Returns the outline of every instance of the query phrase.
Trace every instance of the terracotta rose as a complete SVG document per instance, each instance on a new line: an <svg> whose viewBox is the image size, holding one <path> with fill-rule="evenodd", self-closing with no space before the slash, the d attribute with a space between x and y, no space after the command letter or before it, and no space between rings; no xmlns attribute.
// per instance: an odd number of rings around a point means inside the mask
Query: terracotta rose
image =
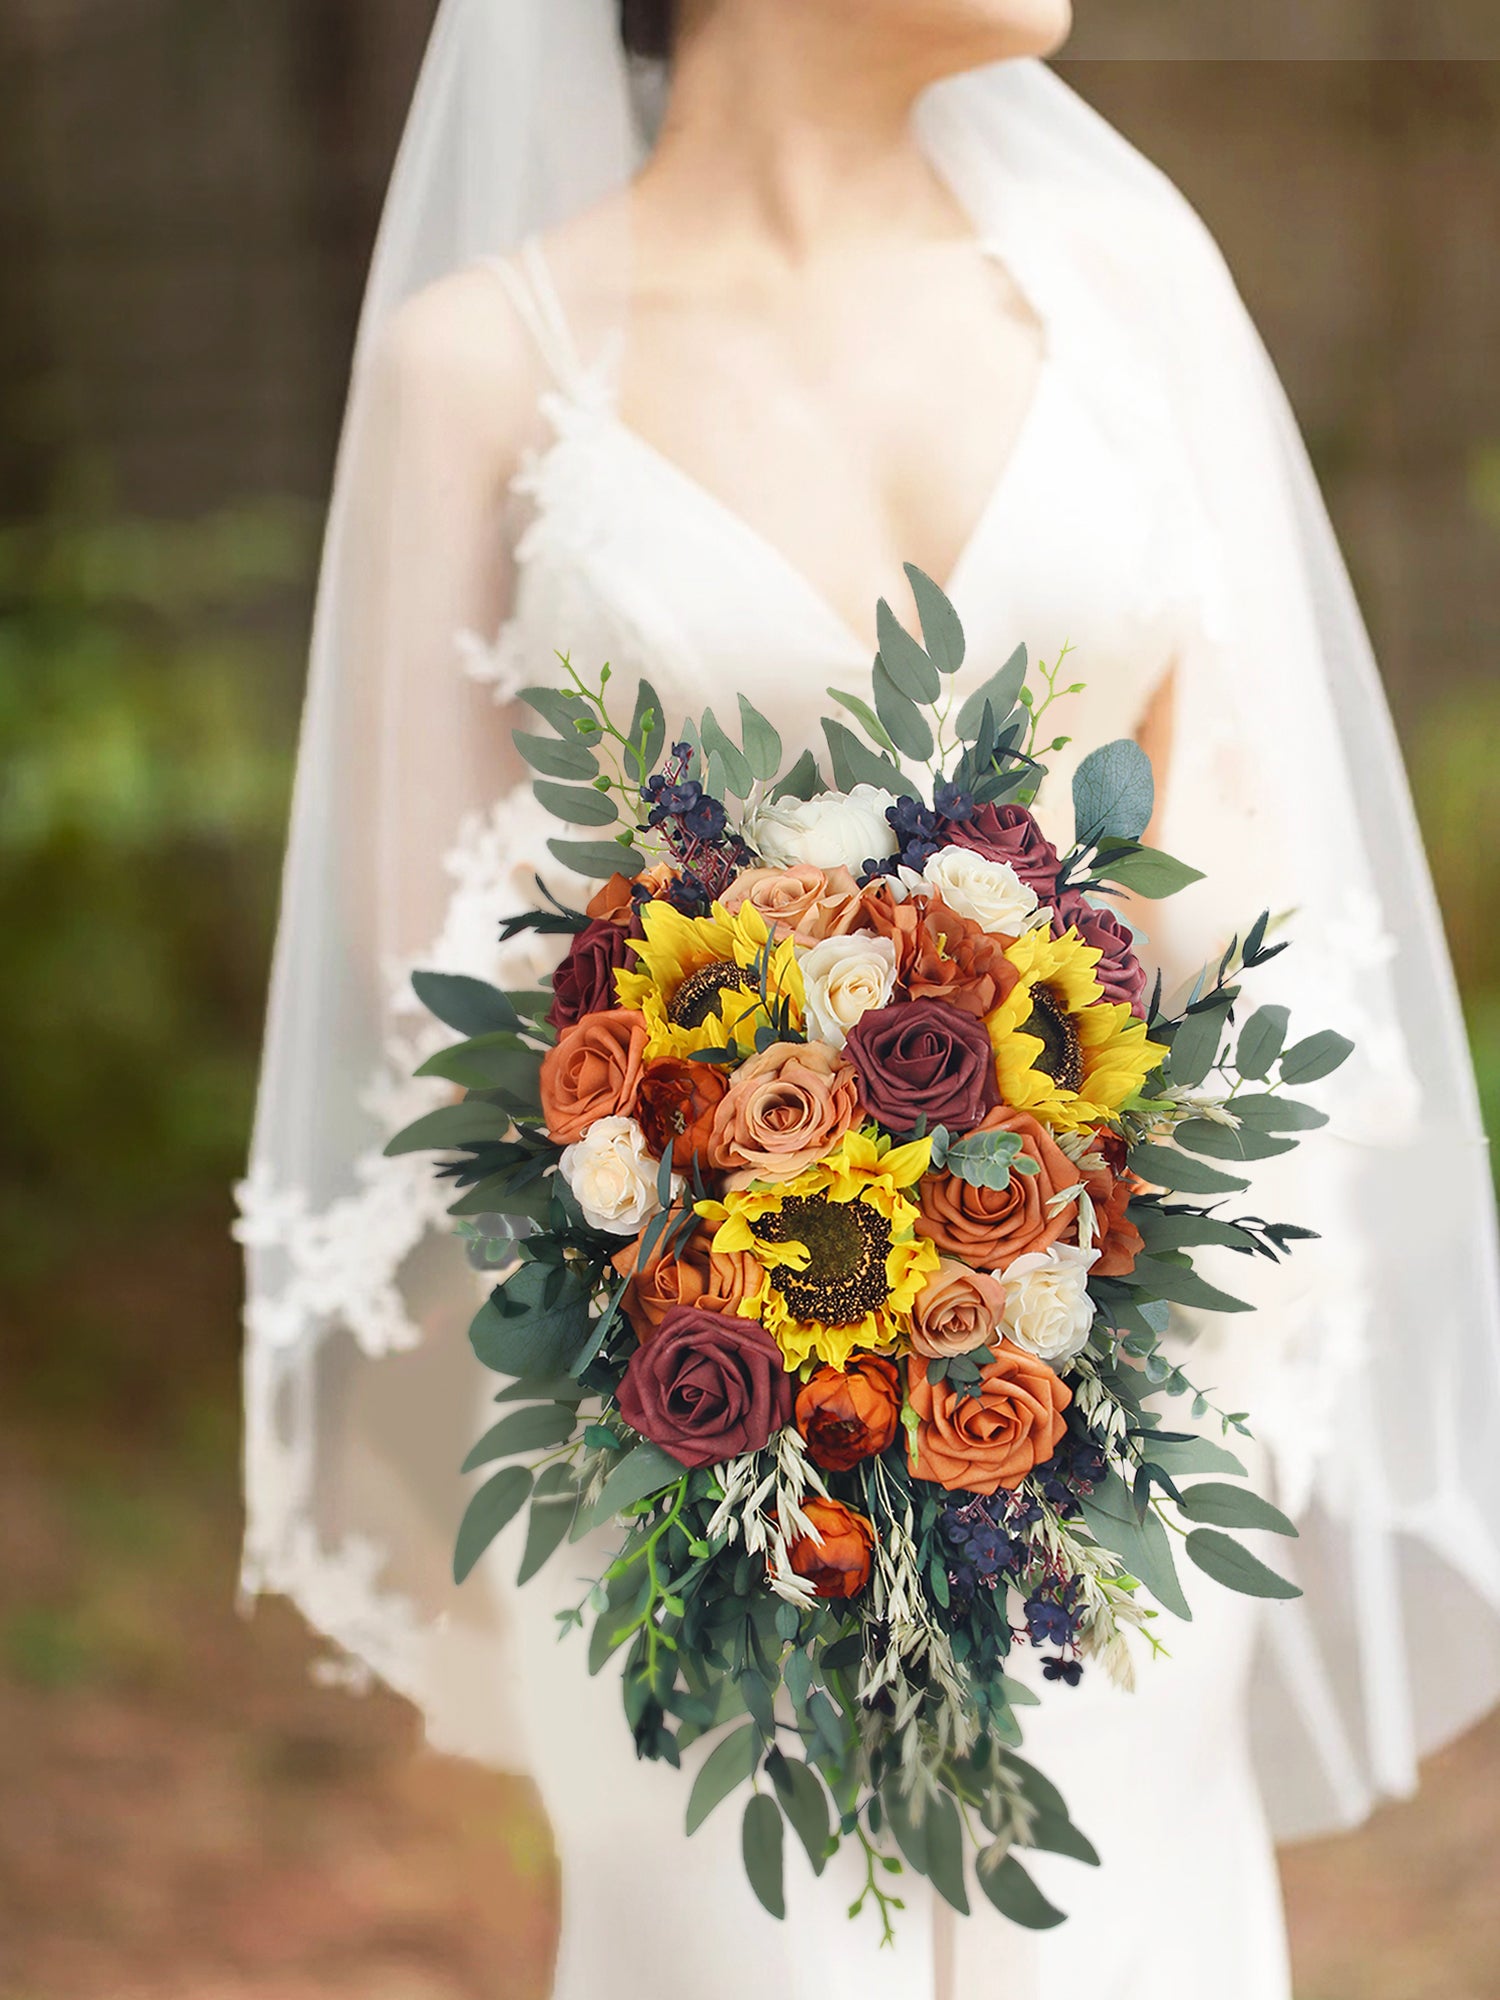
<svg viewBox="0 0 1500 2000"><path fill-rule="evenodd" d="M728 1090L715 1114L711 1145L712 1163L761 1180L789 1180L825 1156L859 1118L856 1073L841 1053L826 1043L774 1043L733 1071Z"/></svg>
<svg viewBox="0 0 1500 2000"><path fill-rule="evenodd" d="M893 940L897 950L897 982L910 1000L939 999L982 1020L1004 1002L1020 975L1006 954L1004 941L948 908L939 897L912 896L898 903L883 884L867 889L857 926Z"/></svg>
<svg viewBox="0 0 1500 2000"><path fill-rule="evenodd" d="M764 1273L749 1253L719 1253L709 1248L714 1230L700 1225L675 1251L665 1255L659 1245L674 1235L670 1229L657 1232L658 1246L642 1269L639 1260L646 1230L612 1258L616 1270L628 1279L621 1308L641 1342L653 1339L669 1311L679 1305L714 1311L734 1311L745 1296L759 1287Z"/></svg>
<svg viewBox="0 0 1500 2000"><path fill-rule="evenodd" d="M1071 1391L1047 1364L1007 1342L1000 1343L995 1361L983 1369L978 1394L959 1396L947 1382L929 1383L925 1358L915 1354L910 1361L908 1398L918 1417L914 1475L947 1488L985 1495L1016 1488L1034 1468L1052 1458L1066 1431L1063 1413L1071 1401Z"/></svg>
<svg viewBox="0 0 1500 2000"><path fill-rule="evenodd" d="M599 1117L634 1114L648 1032L643 1015L630 1009L589 1014L567 1029L542 1061L540 1076L541 1107L550 1137L560 1145L573 1144Z"/></svg>
<svg viewBox="0 0 1500 2000"><path fill-rule="evenodd" d="M876 1538L871 1522L838 1500L813 1498L804 1503L802 1511L816 1529L821 1541L806 1536L792 1543L788 1554L793 1571L812 1582L818 1597L831 1600L852 1599L868 1583Z"/></svg>
<svg viewBox="0 0 1500 2000"><path fill-rule="evenodd" d="M1065 1202L1054 1216L1047 1212L1052 1195L1079 1184L1082 1176L1049 1134L1029 1113L1003 1106L986 1117L980 1131L1011 1131L1021 1136L1023 1154L1037 1164L1038 1172L1026 1173L1013 1168L1006 1189L981 1188L945 1172L927 1175L918 1185L918 1231L931 1238L942 1252L983 1270L1000 1270L1017 1256L1042 1251L1077 1229L1077 1201Z"/></svg>
<svg viewBox="0 0 1500 2000"><path fill-rule="evenodd" d="M898 1433L902 1397L898 1372L893 1362L870 1354L853 1355L845 1372L829 1366L819 1367L796 1397L794 1420L814 1463L824 1470L847 1471L859 1462L888 1448Z"/></svg>

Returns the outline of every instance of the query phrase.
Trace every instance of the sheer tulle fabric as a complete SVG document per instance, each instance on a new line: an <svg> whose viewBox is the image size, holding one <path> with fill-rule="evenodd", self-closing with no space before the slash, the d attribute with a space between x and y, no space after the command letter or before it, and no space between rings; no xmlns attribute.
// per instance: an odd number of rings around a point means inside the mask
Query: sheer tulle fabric
<svg viewBox="0 0 1500 2000"><path fill-rule="evenodd" d="M1223 943L1225 921L1273 900L1301 940L1268 981L1312 1026L1334 1021L1360 1040L1360 1059L1321 1090L1338 1136L1258 1201L1323 1229L1323 1241L1266 1290L1275 1369L1257 1369L1257 1407L1284 1497L1304 1522L1295 1559L1307 1598L1266 1625L1274 1671L1253 1675L1257 1771L1277 1826L1300 1831L1357 1818L1378 1794L1410 1788L1416 1756L1482 1712L1500 1689L1500 1378L1492 1202L1471 1077L1438 920L1368 644L1292 421L1219 257L1173 189L1044 70L1022 64L945 83L920 108L931 151L1042 314L1050 342L1124 451L1188 465L1209 611L1201 640L1180 663L1177 749L1163 843L1210 872L1157 941L1184 967ZM545 1579L514 1599L510 1545L460 1592L445 1583L462 1493L454 1467L487 1395L463 1338L481 1283L437 1230L444 1207L424 1159L383 1160L383 1138L429 1100L409 1069L436 1036L406 984L417 963L532 984L545 966L527 941L496 952L495 918L535 900L530 876L548 835L510 743L517 664L497 642L526 583L514 501L477 445L461 367L415 394L401 351L401 303L436 277L515 246L624 184L639 156L631 87L605 0L446 0L376 254L325 557L255 1140L239 1225L248 1255L246 1590L287 1593L338 1647L341 1673L373 1673L418 1703L439 1746L529 1769L525 1722L539 1686L582 1671L555 1642ZM940 1919L914 1909L899 1955L857 1954L861 1995L930 1993L932 1953L962 1954ZM841 1994L834 1934L814 1949L812 1919L769 1937L756 1968L794 1993ZM729 1817L687 1846L696 1892L720 1898L725 1934L750 1921ZM646 1798L680 1778L635 1764L611 1703L594 1702L574 1750ZM582 1911L566 1931L559 1992L604 1992L607 1962L591 1963ZM560 1785L546 1799L568 1852L588 1852L589 1812ZM592 296L589 359L607 360L611 333ZM557 893L587 893L553 870Z"/></svg>

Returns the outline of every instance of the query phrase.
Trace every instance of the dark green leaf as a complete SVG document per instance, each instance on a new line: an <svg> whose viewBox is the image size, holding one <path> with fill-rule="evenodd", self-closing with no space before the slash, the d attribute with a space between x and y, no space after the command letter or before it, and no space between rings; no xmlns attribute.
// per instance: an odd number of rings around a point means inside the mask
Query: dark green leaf
<svg viewBox="0 0 1500 2000"><path fill-rule="evenodd" d="M1260 1530L1294 1538L1298 1532L1294 1523L1282 1512L1252 1489L1224 1482L1204 1481L1183 1489L1180 1505L1184 1516L1198 1523L1226 1529Z"/></svg>
<svg viewBox="0 0 1500 2000"><path fill-rule="evenodd" d="M1252 1310L1249 1305L1214 1286L1202 1277L1189 1265L1149 1256L1139 1256L1132 1274L1133 1281L1144 1291L1184 1307L1215 1312L1242 1312Z"/></svg>
<svg viewBox="0 0 1500 2000"><path fill-rule="evenodd" d="M1259 1008L1249 1017L1241 1031L1236 1051L1236 1066L1241 1076L1250 1080L1264 1080L1282 1047L1289 1019L1289 1009L1279 1005L1267 1005Z"/></svg>
<svg viewBox="0 0 1500 2000"><path fill-rule="evenodd" d="M497 1459L562 1444L570 1438L577 1424L576 1410L555 1405L536 1405L512 1412L493 1425L470 1451L461 1468L464 1473Z"/></svg>
<svg viewBox="0 0 1500 2000"><path fill-rule="evenodd" d="M1102 857L1094 870L1098 875L1129 889L1135 894L1150 900L1159 900L1177 893L1204 877L1202 873L1156 848L1134 848L1114 857Z"/></svg>
<svg viewBox="0 0 1500 2000"><path fill-rule="evenodd" d="M928 1871L928 1817L918 1821L913 1815L910 1802L901 1794L898 1781L889 1781L881 1795L887 1819L901 1854L915 1873L925 1876Z"/></svg>
<svg viewBox="0 0 1500 2000"><path fill-rule="evenodd" d="M957 612L945 593L933 579L915 565L907 563L903 566L915 601L926 651L940 674L951 675L963 664L966 647L963 630Z"/></svg>
<svg viewBox="0 0 1500 2000"><path fill-rule="evenodd" d="M686 1468L655 1444L644 1442L634 1447L608 1475L598 1498L582 1519L587 1527L599 1525L636 1503L677 1484L684 1476Z"/></svg>
<svg viewBox="0 0 1500 2000"><path fill-rule="evenodd" d="M431 1057L415 1073L420 1076L438 1076L474 1091L500 1090L526 1106L539 1106L539 1079L544 1050L529 1048L506 1030L496 1034L477 1036Z"/></svg>
<svg viewBox="0 0 1500 2000"><path fill-rule="evenodd" d="M1129 1159L1131 1169L1151 1185L1198 1194L1211 1194L1243 1191L1248 1183L1209 1167L1191 1155L1166 1145L1144 1142L1132 1148Z"/></svg>
<svg viewBox="0 0 1500 2000"><path fill-rule="evenodd" d="M997 720L1008 717L1015 706L1025 681L1028 667L1027 649L1024 644L1018 646L1003 666L968 697L959 709L955 724L956 731L961 740L972 744L978 740L986 705Z"/></svg>
<svg viewBox="0 0 1500 2000"><path fill-rule="evenodd" d="M1075 773L1072 786L1075 815L1075 838L1080 846L1088 847L1109 836L1135 840L1141 837L1150 821L1154 807L1154 782L1150 761L1141 747L1130 739L1119 739L1099 747L1083 759Z"/></svg>
<svg viewBox="0 0 1500 2000"><path fill-rule="evenodd" d="M1186 1089L1195 1089L1202 1084L1215 1064L1224 1035L1228 1009L1227 1004L1188 1014L1174 1030L1167 1070L1172 1082Z"/></svg>
<svg viewBox="0 0 1500 2000"><path fill-rule="evenodd" d="M412 974L412 988L419 1002L440 1020L465 1036L481 1036L501 1030L515 1031L522 1025L520 1016L509 995L487 982L463 975L419 971Z"/></svg>
<svg viewBox="0 0 1500 2000"><path fill-rule="evenodd" d="M767 1771L775 1787L785 1815L806 1851L815 1874L821 1875L828 1859L831 1837L831 1823L828 1798L823 1786L811 1768L799 1759L787 1759L779 1749L772 1751L767 1761Z"/></svg>
<svg viewBox="0 0 1500 2000"><path fill-rule="evenodd" d="M555 858L576 873L586 877L605 879L618 872L630 875L638 874L645 866L644 856L634 847L613 842L577 842L560 839L548 839L548 848Z"/></svg>
<svg viewBox="0 0 1500 2000"><path fill-rule="evenodd" d="M649 774L660 758L666 742L666 719L663 705L653 686L644 679L640 679L629 734L632 745L640 746L647 715L652 717L643 750L645 773Z"/></svg>
<svg viewBox="0 0 1500 2000"><path fill-rule="evenodd" d="M783 1869L783 1829L781 1812L774 1795L759 1792L747 1802L742 1825L742 1850L745 1868L752 1888L761 1904L774 1918L785 1918L785 1904Z"/></svg>
<svg viewBox="0 0 1500 2000"><path fill-rule="evenodd" d="M1146 1203L1136 1203L1129 1212L1143 1236L1148 1253L1185 1249L1197 1246L1210 1245L1246 1252L1253 1248L1255 1239L1240 1226L1192 1211L1161 1209Z"/></svg>
<svg viewBox="0 0 1500 2000"><path fill-rule="evenodd" d="M904 790L906 781L897 764L888 758L872 752L848 729L830 718L823 718L822 726L829 749L835 785L846 792L863 782L898 794Z"/></svg>
<svg viewBox="0 0 1500 2000"><path fill-rule="evenodd" d="M781 737L771 723L741 693L738 697L744 755L753 777L762 782L768 782L777 776L783 752Z"/></svg>
<svg viewBox="0 0 1500 2000"><path fill-rule="evenodd" d="M1116 1555L1162 1606L1187 1621L1192 1615L1177 1578L1168 1533L1157 1515L1149 1509L1143 1518L1138 1517L1131 1494L1118 1473L1112 1470L1090 1497L1079 1500L1086 1525L1098 1543Z"/></svg>
<svg viewBox="0 0 1500 2000"><path fill-rule="evenodd" d="M998 1910L1012 1921L1027 1929L1040 1930L1053 1928L1065 1920L1064 1915L1045 1899L1027 1872L1001 1842L979 1853L975 1871L981 1888Z"/></svg>
<svg viewBox="0 0 1500 2000"><path fill-rule="evenodd" d="M1067 1816L1044 1810L1037 1813L1028 1844L1038 1850L1062 1854L1090 1866L1098 1866L1100 1857L1094 1846Z"/></svg>
<svg viewBox="0 0 1500 2000"><path fill-rule="evenodd" d="M546 780L537 780L532 788L539 802L556 817L571 825L586 827L602 827L614 824L618 818L616 802L610 793L583 786L560 785Z"/></svg>
<svg viewBox="0 0 1500 2000"><path fill-rule="evenodd" d="M582 1277L571 1266L550 1266L526 1260L503 1284L497 1286L472 1322L469 1339L477 1358L486 1368L505 1375L532 1377L565 1371L589 1332L589 1289Z"/></svg>
<svg viewBox="0 0 1500 2000"><path fill-rule="evenodd" d="M900 752L919 763L926 763L933 754L934 744L932 731L920 708L895 684L878 655L873 668L873 686L877 713L889 738Z"/></svg>
<svg viewBox="0 0 1500 2000"><path fill-rule="evenodd" d="M721 1740L708 1755L697 1775L689 1799L686 1816L686 1831L690 1835L696 1832L716 1807L754 1772L759 1755L760 1734L752 1723L746 1723Z"/></svg>
<svg viewBox="0 0 1500 2000"><path fill-rule="evenodd" d="M1281 1058L1280 1075L1285 1083L1298 1086L1319 1080L1336 1070L1353 1051L1354 1043L1330 1029L1308 1037L1288 1049Z"/></svg>
<svg viewBox="0 0 1500 2000"><path fill-rule="evenodd" d="M1185 1544L1187 1554L1201 1570L1224 1586L1242 1594L1263 1598L1292 1599L1302 1594L1299 1588L1277 1574L1229 1536L1213 1528L1199 1528L1188 1534Z"/></svg>
<svg viewBox="0 0 1500 2000"><path fill-rule="evenodd" d="M511 1466L497 1473L474 1494L463 1517L456 1540L453 1571L455 1583L462 1584L490 1544L518 1513L531 1491L532 1473L524 1467Z"/></svg>
<svg viewBox="0 0 1500 2000"><path fill-rule="evenodd" d="M538 1479L533 1493L525 1548L517 1580L522 1585L539 1573L565 1539L573 1518L578 1496L572 1469L564 1463L547 1468Z"/></svg>
<svg viewBox="0 0 1500 2000"><path fill-rule="evenodd" d="M418 1119L398 1133L386 1144L385 1153L388 1157L419 1151L459 1149L484 1140L503 1141L514 1125L511 1114L502 1107L471 1099L459 1104L444 1106Z"/></svg>
<svg viewBox="0 0 1500 2000"><path fill-rule="evenodd" d="M968 1915L969 1907L965 1881L963 1829L955 1799L945 1791L928 1802L925 1818L927 1873L935 1888L959 1914Z"/></svg>
<svg viewBox="0 0 1500 2000"><path fill-rule="evenodd" d="M886 601L878 601L876 618L879 653L892 680L912 701L930 706L938 700L941 690L941 681L938 671L921 646L902 626Z"/></svg>

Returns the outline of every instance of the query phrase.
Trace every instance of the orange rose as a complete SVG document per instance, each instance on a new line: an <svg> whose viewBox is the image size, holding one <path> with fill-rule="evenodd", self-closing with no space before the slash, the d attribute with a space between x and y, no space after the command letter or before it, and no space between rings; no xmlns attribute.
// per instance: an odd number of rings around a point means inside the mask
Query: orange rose
<svg viewBox="0 0 1500 2000"><path fill-rule="evenodd" d="M788 1554L793 1571L813 1583L818 1598L840 1600L854 1597L869 1581L876 1535L870 1521L837 1500L812 1498L801 1509L822 1540L807 1535L792 1543Z"/></svg>
<svg viewBox="0 0 1500 2000"><path fill-rule="evenodd" d="M946 1172L925 1176L916 1190L921 1212L915 1226L945 1253L982 1269L1001 1270L1016 1256L1043 1251L1076 1228L1077 1201L1064 1202L1053 1215L1047 1206L1055 1194L1079 1184L1082 1176L1045 1129L1028 1113L1003 1106L987 1115L979 1131L1012 1131L1021 1136L1023 1155L1035 1163L1037 1171L1028 1173L1013 1168L1008 1185L1000 1190L979 1187Z"/></svg>
<svg viewBox="0 0 1500 2000"><path fill-rule="evenodd" d="M1117 1277L1129 1275L1144 1247L1144 1239L1127 1212L1132 1195L1143 1190L1145 1183L1124 1168L1125 1143L1118 1135L1110 1134L1100 1136L1095 1149L1104 1153L1106 1165L1082 1174L1086 1189L1095 1207L1094 1243L1100 1253L1092 1269L1092 1276Z"/></svg>
<svg viewBox="0 0 1500 2000"><path fill-rule="evenodd" d="M1049 1366L1009 1342L1001 1342L996 1360L983 1369L977 1394L960 1396L947 1382L929 1383L925 1358L913 1355L909 1365L908 1399L918 1418L913 1469L916 1478L932 1481L948 1489L990 1495L1003 1488L1014 1490L1035 1467L1050 1460L1066 1431L1063 1413L1071 1401L1071 1392Z"/></svg>
<svg viewBox="0 0 1500 2000"><path fill-rule="evenodd" d="M670 1146L675 1169L689 1170L695 1152L707 1162L716 1109L729 1088L729 1077L719 1065L666 1058L647 1063L642 1070L635 1115L645 1134L649 1150L659 1159Z"/></svg>
<svg viewBox="0 0 1500 2000"><path fill-rule="evenodd" d="M628 1279L621 1307L641 1343L649 1342L660 1329L663 1318L675 1305L695 1306L701 1310L734 1311L748 1292L757 1288L763 1275L748 1253L716 1253L709 1248L714 1230L700 1226L670 1254L663 1254L660 1244L673 1235L671 1228L658 1232L658 1246L642 1269L638 1260L646 1232L613 1256L614 1268Z"/></svg>
<svg viewBox="0 0 1500 2000"><path fill-rule="evenodd" d="M897 980L910 1000L940 999L977 1018L984 1018L1007 998L1019 975L1005 953L1005 940L985 932L976 924L952 911L940 898L911 897L898 904L886 887L867 889L859 915L859 927L891 938L897 949Z"/></svg>
<svg viewBox="0 0 1500 2000"><path fill-rule="evenodd" d="M763 917L776 938L794 937L800 945L812 945L827 937L844 934L852 928L861 906L861 895L852 873L840 864L825 870L803 862L784 869L752 868L739 875L722 896L723 906L733 915L747 903Z"/></svg>
<svg viewBox="0 0 1500 2000"><path fill-rule="evenodd" d="M589 1013L565 1031L543 1060L540 1075L541 1106L550 1137L560 1146L575 1143L595 1120L610 1115L631 1115L635 1108L648 1032L643 1015L631 1009Z"/></svg>
<svg viewBox="0 0 1500 2000"><path fill-rule="evenodd" d="M712 1140L712 1164L739 1170L747 1178L778 1181L792 1178L826 1155L860 1117L856 1072L842 1054L826 1043L775 1043L737 1068L715 1115Z"/></svg>
<svg viewBox="0 0 1500 2000"><path fill-rule="evenodd" d="M847 1471L855 1464L888 1448L898 1433L902 1397L898 1372L891 1361L872 1355L853 1355L845 1372L827 1366L819 1367L796 1397L794 1425L806 1441L812 1461L824 1470Z"/></svg>
<svg viewBox="0 0 1500 2000"><path fill-rule="evenodd" d="M605 921L624 926L630 923L635 913L635 908L631 878L618 872L609 878L585 905L585 913L592 921Z"/></svg>
<svg viewBox="0 0 1500 2000"><path fill-rule="evenodd" d="M990 1345L999 1330L1005 1302L1005 1288L997 1278L946 1257L913 1303L910 1342L914 1352L930 1358L950 1357Z"/></svg>

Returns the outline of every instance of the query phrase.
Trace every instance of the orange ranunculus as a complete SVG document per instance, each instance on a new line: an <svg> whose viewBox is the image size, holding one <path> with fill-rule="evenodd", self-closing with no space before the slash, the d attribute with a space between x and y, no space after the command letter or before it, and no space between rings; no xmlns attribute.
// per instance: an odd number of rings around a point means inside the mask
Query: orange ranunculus
<svg viewBox="0 0 1500 2000"><path fill-rule="evenodd" d="M978 1393L960 1396L946 1381L929 1382L926 1359L914 1355L909 1364L909 1400L918 1417L913 1471L917 1478L932 1481L948 1489L990 1495L1003 1488L1014 1490L1035 1467L1051 1459L1066 1430L1063 1414L1071 1400L1071 1391L1048 1365L1007 1341L1000 1344L995 1361L983 1369Z"/></svg>
<svg viewBox="0 0 1500 2000"><path fill-rule="evenodd" d="M1145 1241L1127 1211L1132 1196L1142 1190L1146 1184L1125 1169L1125 1141L1117 1134L1101 1134L1094 1149L1103 1154L1105 1166L1080 1173L1095 1208L1094 1244L1100 1252L1090 1275L1101 1277L1119 1277L1131 1274Z"/></svg>
<svg viewBox="0 0 1500 2000"><path fill-rule="evenodd" d="M850 930L860 910L862 899L853 875L843 865L823 869L804 863L781 869L759 867L746 870L731 883L721 899L726 910L735 915L746 902L762 916L776 938L792 937L804 947Z"/></svg>
<svg viewBox="0 0 1500 2000"><path fill-rule="evenodd" d="M707 1164L716 1110L729 1088L729 1077L721 1065L665 1057L645 1064L641 1075L635 1115L644 1132L650 1152L659 1159L670 1146L675 1169L688 1171L695 1153Z"/></svg>
<svg viewBox="0 0 1500 2000"><path fill-rule="evenodd" d="M981 1020L1004 1002L1020 975L1006 955L1006 942L951 910L940 898L910 897L899 903L883 885L866 890L857 926L893 939L897 953L897 982L910 1000L939 999Z"/></svg>
<svg viewBox="0 0 1500 2000"><path fill-rule="evenodd" d="M916 1190L921 1213L915 1226L944 1252L980 1269L1001 1270L1017 1256L1044 1251L1076 1230L1077 1201L1068 1201L1049 1214L1052 1196L1079 1184L1082 1176L1046 1129L1028 1113L1003 1106L987 1115L979 1131L1013 1131L1021 1137L1023 1155L1036 1164L1037 1172L1025 1173L1014 1168L1004 1189L982 1188L944 1171L926 1176Z"/></svg>
<svg viewBox="0 0 1500 2000"><path fill-rule="evenodd" d="M573 1144L599 1117L634 1114L648 1032L644 1017L634 1010L613 1010L586 1015L565 1031L543 1060L540 1075L541 1106L549 1135L559 1146Z"/></svg>
<svg viewBox="0 0 1500 2000"><path fill-rule="evenodd" d="M658 1246L642 1268L639 1261L646 1230L613 1257L614 1268L628 1280L621 1307L640 1341L649 1342L660 1329L663 1318L674 1306L694 1306L700 1309L734 1312L748 1292L757 1288L764 1278L759 1266L747 1253L717 1253L710 1249L714 1229L700 1225L668 1255L659 1246L674 1235L673 1230L658 1231Z"/></svg>
<svg viewBox="0 0 1500 2000"><path fill-rule="evenodd" d="M886 1449L898 1435L902 1397L898 1372L892 1361L868 1354L852 1355L845 1372L826 1365L818 1368L796 1397L794 1420L814 1463L824 1470L846 1471L859 1462Z"/></svg>
<svg viewBox="0 0 1500 2000"><path fill-rule="evenodd" d="M818 1597L833 1600L851 1599L868 1584L876 1538L872 1523L840 1501L814 1497L804 1503L802 1510L822 1541L806 1535L790 1545L789 1556L792 1570L812 1583Z"/></svg>

